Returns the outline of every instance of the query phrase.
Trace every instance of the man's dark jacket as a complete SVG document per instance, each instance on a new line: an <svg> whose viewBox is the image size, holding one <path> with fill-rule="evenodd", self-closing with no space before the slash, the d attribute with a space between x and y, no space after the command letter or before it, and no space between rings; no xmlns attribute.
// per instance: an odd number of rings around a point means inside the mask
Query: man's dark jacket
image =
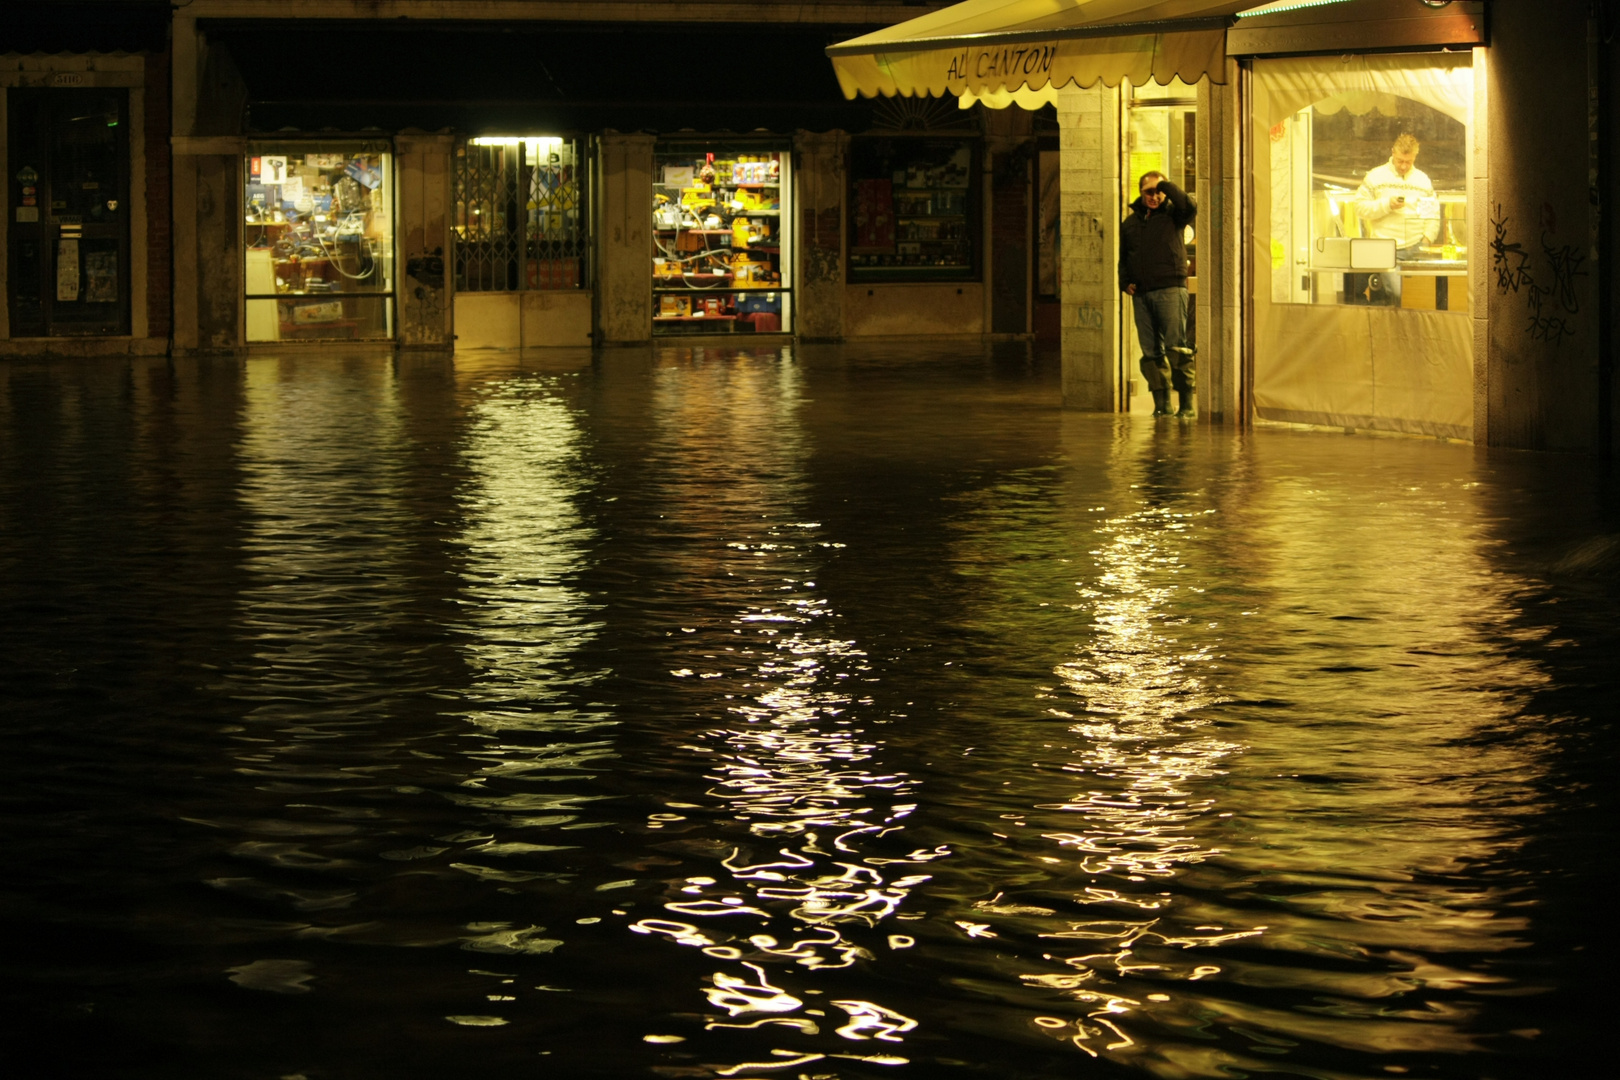
<svg viewBox="0 0 1620 1080"><path fill-rule="evenodd" d="M1166 179L1160 179L1156 187L1167 196L1158 209L1150 212L1140 197L1131 204L1132 213L1121 223L1119 280L1121 291L1133 283L1139 293L1170 287L1185 287L1188 264L1183 238L1185 226L1196 217L1197 204L1181 189Z"/></svg>

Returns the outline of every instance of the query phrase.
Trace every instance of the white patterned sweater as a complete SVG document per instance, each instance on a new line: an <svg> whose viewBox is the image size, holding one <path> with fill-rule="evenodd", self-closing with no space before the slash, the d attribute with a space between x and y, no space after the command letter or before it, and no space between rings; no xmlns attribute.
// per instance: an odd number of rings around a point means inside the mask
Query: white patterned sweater
<svg viewBox="0 0 1620 1080"><path fill-rule="evenodd" d="M1431 183L1426 174L1414 166L1403 177L1387 162L1368 171L1356 195L1356 210L1372 237L1394 239L1400 249L1426 242L1432 242L1439 236L1440 206ZM1405 205L1391 208L1391 199L1405 196Z"/></svg>

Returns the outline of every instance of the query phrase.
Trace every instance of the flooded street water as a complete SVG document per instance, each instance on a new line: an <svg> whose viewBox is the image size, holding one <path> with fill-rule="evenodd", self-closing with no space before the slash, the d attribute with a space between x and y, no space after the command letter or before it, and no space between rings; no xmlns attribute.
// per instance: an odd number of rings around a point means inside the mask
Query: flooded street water
<svg viewBox="0 0 1620 1080"><path fill-rule="evenodd" d="M33 1062L20 1076L265 1078L534 1077L1578 1077L1598 1054L1613 995L1615 620L1620 548L1614 481L1593 461L1417 441L1060 412L1055 362L1013 346L994 352L818 347L418 359L327 355L230 361L9 363L0 369L0 921L0 1061Z"/></svg>

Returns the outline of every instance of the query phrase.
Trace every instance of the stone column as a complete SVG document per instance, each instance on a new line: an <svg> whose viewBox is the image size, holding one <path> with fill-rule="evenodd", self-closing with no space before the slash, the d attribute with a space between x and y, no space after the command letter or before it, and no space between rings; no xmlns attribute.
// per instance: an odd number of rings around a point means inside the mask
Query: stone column
<svg viewBox="0 0 1620 1080"><path fill-rule="evenodd" d="M1100 85L1085 89L1069 86L1060 89L1057 109L1060 128L1061 213L1060 224L1060 292L1062 299L1062 399L1065 407L1093 411L1113 411L1120 406L1118 339L1120 314L1117 275L1120 176L1119 129L1119 90Z"/></svg>
<svg viewBox="0 0 1620 1080"><path fill-rule="evenodd" d="M1238 109L1238 64L1230 59L1226 62L1225 83L1217 86L1205 78L1198 83L1197 186L1195 194L1200 208L1196 225L1198 260L1197 335L1200 412L1216 422L1244 422L1239 413L1242 348L1241 319L1241 177L1238 139L1242 118Z"/></svg>
<svg viewBox="0 0 1620 1080"><path fill-rule="evenodd" d="M808 342L837 342L843 339L844 262L846 166L848 135L840 131L818 134L799 130L795 137L793 167L798 220L797 251L794 284L794 326L799 339Z"/></svg>
<svg viewBox="0 0 1620 1080"><path fill-rule="evenodd" d="M398 340L402 348L449 350L452 342L452 300L449 278L453 256L449 225L451 201L450 172L453 137L448 135L402 134L395 139L399 218L395 226Z"/></svg>
<svg viewBox="0 0 1620 1080"><path fill-rule="evenodd" d="M650 341L652 310L652 258L653 136L610 132L600 138L600 188L597 202L598 298L595 339L600 344L638 344Z"/></svg>

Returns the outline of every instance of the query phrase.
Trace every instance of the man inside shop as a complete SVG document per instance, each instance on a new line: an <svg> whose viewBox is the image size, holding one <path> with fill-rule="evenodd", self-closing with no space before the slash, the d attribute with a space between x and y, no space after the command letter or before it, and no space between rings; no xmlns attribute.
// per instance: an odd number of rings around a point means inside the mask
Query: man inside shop
<svg viewBox="0 0 1620 1080"><path fill-rule="evenodd" d="M1411 133L1401 133L1395 141L1388 161L1368 171L1356 195L1356 209L1370 236L1395 240L1397 268L1374 275L1368 282L1369 302L1397 307L1401 306L1402 280L1398 265L1400 261L1418 258L1422 245L1434 242L1439 233L1440 207L1429 177L1414 165L1421 145Z"/></svg>
<svg viewBox="0 0 1620 1080"><path fill-rule="evenodd" d="M1178 418L1196 418L1194 349L1186 340L1188 301L1187 278L1188 262L1184 240L1185 228L1196 218L1197 204L1159 171L1148 171L1139 178L1139 198L1131 204L1131 213L1121 225L1119 279L1121 290L1132 297L1135 322L1142 354L1139 365L1155 400L1154 416L1170 415L1169 395L1172 385L1179 395Z"/></svg>

